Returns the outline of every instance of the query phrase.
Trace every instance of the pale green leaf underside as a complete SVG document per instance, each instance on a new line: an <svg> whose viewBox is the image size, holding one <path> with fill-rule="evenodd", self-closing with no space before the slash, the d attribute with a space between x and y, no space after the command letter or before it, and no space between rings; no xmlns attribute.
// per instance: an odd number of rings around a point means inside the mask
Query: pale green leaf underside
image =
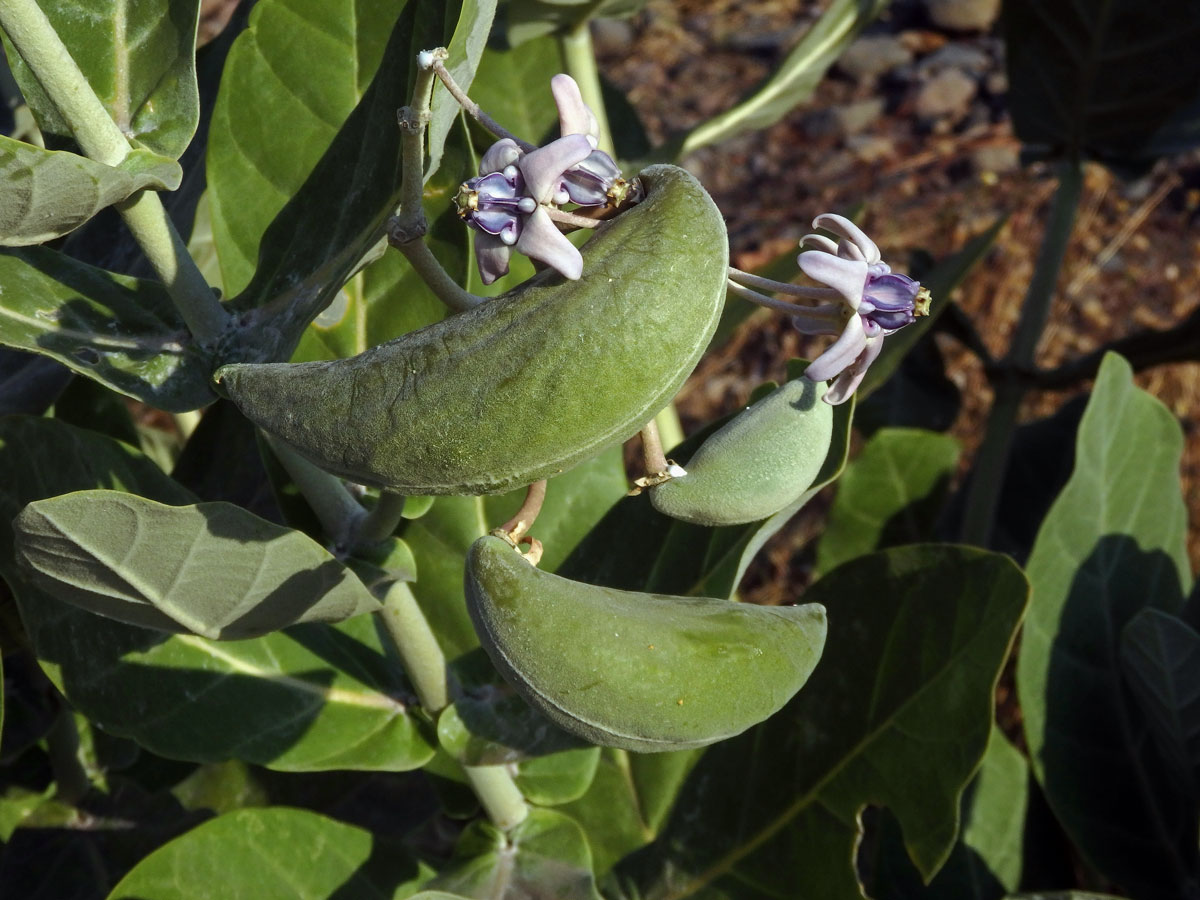
<svg viewBox="0 0 1200 900"><path fill-rule="evenodd" d="M766 82L742 102L697 127L684 138L680 156L739 134L771 125L810 97L827 70L849 44L886 6L885 0L834 0Z"/></svg>
<svg viewBox="0 0 1200 900"><path fill-rule="evenodd" d="M126 199L141 189L172 190L178 188L183 171L174 160L154 155L144 150L134 150L119 167L110 167L67 151L48 151L0 135L0 246L24 246L42 243L64 235L80 226L102 209Z"/></svg>
<svg viewBox="0 0 1200 900"><path fill-rule="evenodd" d="M119 128L137 145L173 160L180 157L190 142L200 119L194 48L201 0L39 0L38 4L64 42L75 61ZM43 131L69 139L72 131L42 89L32 72L10 52L13 72Z"/></svg>
<svg viewBox="0 0 1200 900"><path fill-rule="evenodd" d="M166 503L185 504L195 500L139 452L108 438L49 419L13 416L0 421L0 468L7 476L0 484L0 572L13 590L39 664L78 710L114 734L129 736L160 755L203 762L237 758L288 771L339 768L399 771L419 767L430 759L434 750L420 735L405 705L412 692L396 665L387 658L370 617L359 617L335 626L309 623L253 640L217 644L196 636L171 636L106 619L73 607L27 583L13 559L11 521L28 502L76 491L103 488L131 490Z"/></svg>
<svg viewBox="0 0 1200 900"><path fill-rule="evenodd" d="M191 339L162 284L108 273L44 248L0 250L0 344L49 356L81 374L160 409L177 412L196 409L216 399L209 386L210 363L192 347Z"/></svg>
<svg viewBox="0 0 1200 900"><path fill-rule="evenodd" d="M84 491L32 503L14 521L18 562L25 567L32 581L42 589L84 609L131 624L225 640L253 638L299 622L337 621L379 608L379 604L352 573L306 534L267 522L228 502L170 506L130 494L112 491Z"/></svg>
<svg viewBox="0 0 1200 900"><path fill-rule="evenodd" d="M376 884L361 871L371 854L375 840L368 831L301 809L267 807L236 810L206 822L165 844L140 861L108 895L108 900L325 900L343 891L357 900L392 900L394 886Z"/></svg>

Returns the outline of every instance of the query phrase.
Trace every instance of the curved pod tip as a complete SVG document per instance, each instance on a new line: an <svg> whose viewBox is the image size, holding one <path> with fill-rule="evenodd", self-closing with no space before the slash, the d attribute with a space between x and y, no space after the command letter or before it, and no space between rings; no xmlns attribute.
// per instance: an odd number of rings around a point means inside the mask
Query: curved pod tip
<svg viewBox="0 0 1200 900"><path fill-rule="evenodd" d="M814 482L829 452L833 433L833 407L821 401L826 387L802 377L787 382L733 418L707 438L685 466L688 474L651 488L651 503L660 513L685 521L708 526L743 524L767 518L797 500Z"/></svg>
<svg viewBox="0 0 1200 900"><path fill-rule="evenodd" d="M503 676L533 705L564 729L593 743L644 752L703 746L735 735L776 713L804 684L820 659L827 631L825 609L818 604L789 607L765 607L719 599L628 592L578 583L534 568L502 540L491 536L478 539L468 552L465 579L468 608L484 648Z"/></svg>

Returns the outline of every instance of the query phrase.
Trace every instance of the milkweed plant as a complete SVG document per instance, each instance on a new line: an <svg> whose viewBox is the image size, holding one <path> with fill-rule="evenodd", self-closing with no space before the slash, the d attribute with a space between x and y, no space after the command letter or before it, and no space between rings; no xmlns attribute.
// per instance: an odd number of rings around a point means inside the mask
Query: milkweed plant
<svg viewBox="0 0 1200 900"><path fill-rule="evenodd" d="M1003 15L1010 115L1028 161L1054 189L1017 324L999 356L952 295L977 267L995 267L1004 223L912 263L869 236L862 223L899 215L865 195L855 209L790 209L799 246L758 272L732 267L724 214L686 164L693 151L771 126L805 105L844 50L888 12L886 0L831 0L753 93L663 145L651 146L598 71L590 33L594 17L638 14L639 2L397 0L376 4L299 0L244 1L215 41L195 49L200 0L78 4L67 0L3 0L6 117L0 143L0 498L4 697L0 754L0 891L15 898L374 897L653 900L684 898L1200 897L1200 638L1179 472L1184 432L1172 411L1133 383L1135 370L1197 358L1193 324L1120 335L1113 344L1047 369L1037 356L1090 164L1133 178L1196 142L1200 11L1190 2L1080 4L1008 0ZM735 329L796 328L813 358L775 360L779 377L685 434L672 400ZM949 341L978 357L992 393L971 456L921 409ZM803 510L810 541L793 549L806 584L780 584L781 606L739 601L739 586L765 544ZM1018 423L1023 399L1070 387L1083 392L1046 420Z"/></svg>

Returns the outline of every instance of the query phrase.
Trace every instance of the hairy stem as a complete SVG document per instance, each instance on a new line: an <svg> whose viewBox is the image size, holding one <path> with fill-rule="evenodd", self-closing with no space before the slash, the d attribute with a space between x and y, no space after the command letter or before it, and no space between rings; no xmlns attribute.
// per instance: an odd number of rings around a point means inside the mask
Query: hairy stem
<svg viewBox="0 0 1200 900"><path fill-rule="evenodd" d="M728 279L742 286L788 295L817 300L840 301L843 296L833 288L817 288L789 283L779 282L749 273L733 267L728 267Z"/></svg>
<svg viewBox="0 0 1200 900"><path fill-rule="evenodd" d="M90 790L90 781L87 773L79 758L79 734L72 711L64 705L60 710L54 723L46 736L47 750L56 788L56 798L69 805L76 805Z"/></svg>
<svg viewBox="0 0 1200 900"><path fill-rule="evenodd" d="M521 506L511 518L499 528L506 533L514 540L517 540L529 531L541 510L545 498L548 482L544 479L529 485L524 499Z"/></svg>
<svg viewBox="0 0 1200 900"><path fill-rule="evenodd" d="M1082 189L1082 169L1078 161L1063 162L1059 177L1059 185L1052 202L1044 238L1012 341L1002 364L1014 368L1032 368L1038 343L1048 318L1061 266L1074 224ZM998 379L995 386L995 397L975 463L964 516L962 536L965 541L980 546L987 546L990 540L1019 408L1027 386L1017 378L1005 376Z"/></svg>
<svg viewBox="0 0 1200 900"><path fill-rule="evenodd" d="M605 220L582 215L572 212L565 211L552 206L542 206L551 220L579 228L596 228Z"/></svg>
<svg viewBox="0 0 1200 900"><path fill-rule="evenodd" d="M523 150L527 152L537 149L536 145L522 139L510 132L489 116L478 104L474 102L458 84L446 68L441 60L435 60L432 68L445 87L467 114L478 121L485 129L498 138L512 140Z"/></svg>
<svg viewBox="0 0 1200 900"><path fill-rule="evenodd" d="M659 432L661 446L666 450L677 446L683 442L685 436L678 412L674 403L670 403L655 416L653 421Z"/></svg>
<svg viewBox="0 0 1200 900"><path fill-rule="evenodd" d="M598 148L615 158L615 151L601 89L601 84L588 22L584 20L561 36L559 40L562 54L568 74L577 82L583 100L596 116L598 127Z"/></svg>
<svg viewBox="0 0 1200 900"><path fill-rule="evenodd" d="M406 582L391 582L382 598L383 607L377 614L400 658L406 674L412 683L422 707L431 713L437 713L449 704L449 690L445 656L423 612Z"/></svg>
<svg viewBox="0 0 1200 900"><path fill-rule="evenodd" d="M432 91L438 70L445 71L442 62L448 53L444 48L419 53L411 106L399 110L398 123L402 133L402 155L403 165L400 212L389 220L387 226L388 242L405 255L409 263L440 300L451 309L460 312L482 303L484 299L465 290L448 274L423 240L428 228L423 207L425 147L423 138L430 119Z"/></svg>
<svg viewBox="0 0 1200 900"><path fill-rule="evenodd" d="M96 94L36 0L3 0L0 4L0 24L70 128L78 144L89 158L112 167L120 164L132 150L129 142ZM156 192L144 190L117 208L155 271L160 278L192 334L200 343L211 343L223 332L230 318L200 272L170 220Z"/></svg>
<svg viewBox="0 0 1200 900"><path fill-rule="evenodd" d="M283 441L263 432L265 439L316 515L327 535L338 547L346 547L365 515L363 508L349 492L339 478L321 469L300 454Z"/></svg>
<svg viewBox="0 0 1200 900"><path fill-rule="evenodd" d="M392 535L402 519L407 497L388 491L382 491L376 504L360 522L355 539L356 543L372 544L385 540Z"/></svg>
<svg viewBox="0 0 1200 900"><path fill-rule="evenodd" d="M668 465L658 427L656 419L652 419L642 428L641 435L644 464L647 476L657 475L666 471Z"/></svg>
<svg viewBox="0 0 1200 900"><path fill-rule="evenodd" d="M471 786L478 797L489 819L500 829L509 830L522 822L528 815L529 807L506 766L502 765L490 765L488 766L464 766L465 773Z"/></svg>

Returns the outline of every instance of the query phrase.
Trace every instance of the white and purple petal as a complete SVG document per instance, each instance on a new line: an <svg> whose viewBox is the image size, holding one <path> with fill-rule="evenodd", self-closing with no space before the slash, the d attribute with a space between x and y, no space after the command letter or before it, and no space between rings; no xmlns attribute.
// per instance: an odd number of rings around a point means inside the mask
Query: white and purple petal
<svg viewBox="0 0 1200 900"><path fill-rule="evenodd" d="M861 229L848 219L837 214L828 213L817 216L813 222L813 227L830 231L844 240L839 243L839 254L845 258L865 260L868 265L879 263L881 258L878 247Z"/></svg>
<svg viewBox="0 0 1200 900"><path fill-rule="evenodd" d="M521 148L510 138L504 138L492 144L480 160L479 172L480 176L500 172L510 165L516 164L522 154Z"/></svg>
<svg viewBox="0 0 1200 900"><path fill-rule="evenodd" d="M594 113L583 100L579 87L573 78L566 74L558 74L551 79L551 90L559 114L560 136L580 134L587 136L591 147L595 148L598 144L599 125Z"/></svg>
<svg viewBox="0 0 1200 900"><path fill-rule="evenodd" d="M860 385L869 367L879 355L883 346L883 336L869 339L861 353L850 366L841 373L826 392L823 399L831 405L839 405L847 400Z"/></svg>
<svg viewBox="0 0 1200 900"><path fill-rule="evenodd" d="M485 232L476 235L474 241L474 251L483 284L490 284L509 272L509 260L511 253L511 247L500 238Z"/></svg>
<svg viewBox="0 0 1200 900"><path fill-rule="evenodd" d="M846 259L818 250L802 252L798 258L798 263L803 272L811 278L836 290L844 298L851 309L857 310L862 298L867 279L868 267L864 261Z"/></svg>
<svg viewBox="0 0 1200 900"><path fill-rule="evenodd" d="M804 376L813 381L825 381L835 377L839 373L854 363L867 345L867 339L861 318L854 314L847 321L838 339L807 367Z"/></svg>
<svg viewBox="0 0 1200 900"><path fill-rule="evenodd" d="M539 207L535 212L528 216L515 246L516 250L531 258L538 260L555 269L568 279L575 280L581 276L583 263L579 250L559 231L544 208Z"/></svg>
<svg viewBox="0 0 1200 900"><path fill-rule="evenodd" d="M580 134L565 136L522 156L517 165L524 177L528 192L540 204L550 203L561 188L564 172L582 162L591 154L592 148L586 137Z"/></svg>

